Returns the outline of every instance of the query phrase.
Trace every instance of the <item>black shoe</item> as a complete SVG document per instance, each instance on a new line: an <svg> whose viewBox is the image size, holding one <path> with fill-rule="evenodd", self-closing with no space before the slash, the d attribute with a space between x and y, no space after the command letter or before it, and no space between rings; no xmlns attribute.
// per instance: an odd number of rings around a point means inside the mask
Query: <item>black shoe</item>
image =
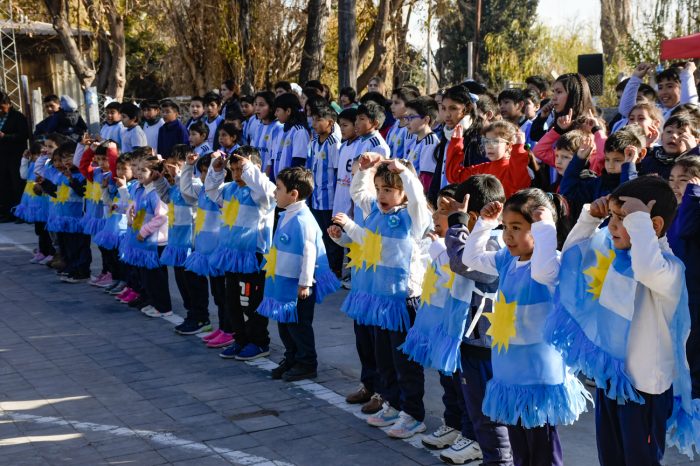
<svg viewBox="0 0 700 466"><path fill-rule="evenodd" d="M134 300L129 303L128 304L129 307L137 309L140 309L148 305L148 301L142 297L140 295L138 298Z"/></svg>
<svg viewBox="0 0 700 466"><path fill-rule="evenodd" d="M15 219L14 216L8 215L0 215L0 223L9 223L14 222Z"/></svg>
<svg viewBox="0 0 700 466"><path fill-rule="evenodd" d="M209 321L199 322L194 320L186 319L181 324L175 327L175 332L182 335L193 335L201 332L207 329L211 330L211 325Z"/></svg>
<svg viewBox="0 0 700 466"><path fill-rule="evenodd" d="M282 377L284 381L289 382L307 379L316 378L317 376L317 372L315 368L308 366L299 364L295 364L293 367L285 372Z"/></svg>
<svg viewBox="0 0 700 466"><path fill-rule="evenodd" d="M17 216L14 220L14 224L22 224L27 223L24 220L18 217Z"/></svg>
<svg viewBox="0 0 700 466"><path fill-rule="evenodd" d="M293 364L287 362L284 358L279 364L279 366L271 371L271 373L272 379L276 379L277 380L282 379L284 373L288 371L292 368Z"/></svg>

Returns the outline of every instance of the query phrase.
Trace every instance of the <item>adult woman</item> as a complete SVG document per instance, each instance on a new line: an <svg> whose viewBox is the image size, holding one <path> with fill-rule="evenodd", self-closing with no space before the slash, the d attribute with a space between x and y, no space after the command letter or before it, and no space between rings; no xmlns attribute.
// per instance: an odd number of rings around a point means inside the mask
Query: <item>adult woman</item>
<svg viewBox="0 0 700 466"><path fill-rule="evenodd" d="M20 176L19 171L22 155L27 148L27 143L29 135L28 121L22 113L13 108L9 96L4 92L0 92L0 222L6 223L15 220L11 212L12 207L19 203L24 187L24 182Z"/></svg>
<svg viewBox="0 0 700 466"><path fill-rule="evenodd" d="M240 108L239 95L240 89L233 79L229 79L222 82L220 88L220 94L223 102L220 113L224 118L225 120L236 119L242 119L241 106Z"/></svg>

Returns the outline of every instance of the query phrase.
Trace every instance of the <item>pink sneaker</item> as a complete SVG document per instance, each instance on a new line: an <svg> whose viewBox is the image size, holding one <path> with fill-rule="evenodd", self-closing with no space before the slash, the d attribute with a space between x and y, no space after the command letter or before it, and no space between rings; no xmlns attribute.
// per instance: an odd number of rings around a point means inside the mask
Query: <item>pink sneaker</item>
<svg viewBox="0 0 700 466"><path fill-rule="evenodd" d="M121 301L121 302L125 304L129 304L130 303L138 298L139 298L139 294L133 291L131 291L131 293L123 298Z"/></svg>
<svg viewBox="0 0 700 466"><path fill-rule="evenodd" d="M219 336L208 341L206 346L209 348L219 348L231 345L234 340L233 335L222 331Z"/></svg>
<svg viewBox="0 0 700 466"><path fill-rule="evenodd" d="M103 279L105 275L104 273L101 273L96 276L91 276L89 280L88 279L88 284L95 286L97 282L98 282Z"/></svg>
<svg viewBox="0 0 700 466"><path fill-rule="evenodd" d="M224 333L219 329L216 330L202 337L203 342L206 343L213 339L217 338L221 333Z"/></svg>
<svg viewBox="0 0 700 466"><path fill-rule="evenodd" d="M36 252L33 257L29 262L33 264L38 264L45 259L46 256L39 252Z"/></svg>
<svg viewBox="0 0 700 466"><path fill-rule="evenodd" d="M111 273L107 272L109 273L104 274L102 278L94 284L96 286L102 288L104 288L111 285L114 281L112 277Z"/></svg>
<svg viewBox="0 0 700 466"><path fill-rule="evenodd" d="M133 291L130 288L126 287L125 287L122 292L116 295L115 294L115 299L119 301L120 301L130 293Z"/></svg>

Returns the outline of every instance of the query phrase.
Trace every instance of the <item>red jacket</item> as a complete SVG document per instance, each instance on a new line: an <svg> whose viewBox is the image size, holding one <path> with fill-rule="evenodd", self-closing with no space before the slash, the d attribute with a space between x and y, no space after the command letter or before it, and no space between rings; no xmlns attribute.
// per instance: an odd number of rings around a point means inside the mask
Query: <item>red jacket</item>
<svg viewBox="0 0 700 466"><path fill-rule="evenodd" d="M529 160L528 153L522 144L516 144L512 146L510 156L496 161L483 163L467 167L462 165L464 155L463 138L459 137L453 137L449 144L447 152L446 177L449 183L460 183L466 181L469 177L479 174L490 174L496 176L502 184L507 198L519 190L530 187L531 181L527 168Z"/></svg>
<svg viewBox="0 0 700 466"><path fill-rule="evenodd" d="M555 146L557 141L561 135L553 127L539 140L533 149L535 156L544 163L552 167L555 167ZM604 167L604 148L607 137L603 131L599 130L594 133L595 148L589 157L590 167L593 172L600 176Z"/></svg>
<svg viewBox="0 0 700 466"><path fill-rule="evenodd" d="M79 168L81 174L89 181L93 181L93 173L94 167L91 165L94 158L94 151L88 146L81 157ZM118 156L118 151L116 147L111 147L107 149L108 161L111 173L116 177L116 163Z"/></svg>

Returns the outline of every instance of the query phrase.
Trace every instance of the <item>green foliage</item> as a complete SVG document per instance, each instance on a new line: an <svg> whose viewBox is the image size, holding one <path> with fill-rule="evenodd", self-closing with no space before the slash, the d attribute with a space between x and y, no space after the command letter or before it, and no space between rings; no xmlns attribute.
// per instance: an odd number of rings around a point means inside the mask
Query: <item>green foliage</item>
<svg viewBox="0 0 700 466"><path fill-rule="evenodd" d="M168 45L159 38L157 22L146 21L146 13L139 16L131 15L125 16L125 39L127 64L126 69L127 70L125 96L140 98L148 97L157 98L163 98L170 94L171 89L169 88L163 68L168 50Z"/></svg>

